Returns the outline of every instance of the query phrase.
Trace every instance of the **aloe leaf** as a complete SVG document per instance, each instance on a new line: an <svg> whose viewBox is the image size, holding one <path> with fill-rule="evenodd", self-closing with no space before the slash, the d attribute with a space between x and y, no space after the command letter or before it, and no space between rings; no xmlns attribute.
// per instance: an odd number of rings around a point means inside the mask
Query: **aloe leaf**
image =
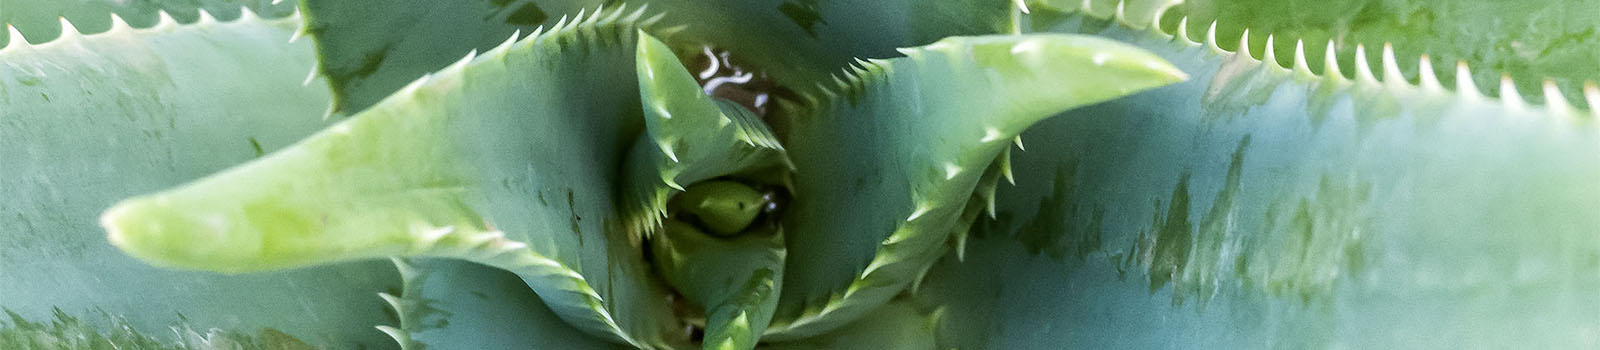
<svg viewBox="0 0 1600 350"><path fill-rule="evenodd" d="M674 221L663 223L668 196L685 190L680 183L693 184L721 176L736 175L782 184L784 177L757 179L786 170L787 158L766 124L745 107L708 96L665 43L641 33L637 54L637 72L647 132L633 146L624 186L633 190L625 193L624 202L642 204L630 212L630 235L640 237L665 224L666 234L655 235L651 241L658 273L689 301L703 308L707 319L703 346L708 349L753 349L772 317L778 299L785 256L782 232L749 233L731 239L714 237L686 223ZM722 235L739 234L750 222L723 228ZM741 184L733 184L755 197L760 195ZM756 213L761 209L752 207L748 213Z"/></svg>
<svg viewBox="0 0 1600 350"><path fill-rule="evenodd" d="M418 81L379 104L279 152L167 192L126 200L106 212L104 219L111 241L130 254L159 265L227 272L273 270L399 255L458 258L502 268L519 274L564 319L593 334L640 347L662 346L683 336L662 301L666 293L650 278L637 243L628 241L613 200L626 147L643 132L634 67L634 39L642 24L637 12L596 13L545 33L506 43Z"/></svg>
<svg viewBox="0 0 1600 350"><path fill-rule="evenodd" d="M665 217L667 200L688 185L722 176L745 175L773 183L782 183L785 178L762 175L780 171L788 162L781 146L764 121L742 106L708 96L665 43L652 38L639 41L637 69L646 134L635 142L629 154L622 185L625 189L623 201L629 232L636 238L646 235L662 224L661 219Z"/></svg>
<svg viewBox="0 0 1600 350"><path fill-rule="evenodd" d="M1550 1L1533 4L1524 1L1502 0L1307 1L1217 1L1199 0L1186 2L1170 19L1186 16L1191 24L1216 23L1221 47L1234 47L1247 27L1251 33L1252 50L1260 53L1268 35L1275 35L1278 52L1291 51L1297 39L1306 41L1308 54L1320 58L1328 42L1335 43L1343 66L1351 66L1357 45L1367 47L1368 60L1378 60L1378 48L1392 44L1406 79L1417 81L1416 62L1424 54L1438 63L1464 62L1477 69L1470 77L1487 94L1499 96L1503 77L1511 77L1513 86L1531 100L1539 99L1542 86L1548 80L1569 96L1580 93L1582 82L1600 80L1600 21L1594 21L1594 13L1600 13L1600 3L1592 1ZM1457 78L1451 65L1439 65L1435 74L1449 82ZM1207 28L1196 25L1187 34L1197 37ZM1313 68L1321 68L1321 62L1311 62Z"/></svg>
<svg viewBox="0 0 1600 350"><path fill-rule="evenodd" d="M757 348L767 350L804 350L849 349L920 350L939 349L936 331L937 326L942 319L942 311L922 312L913 302L897 300L883 305L870 314L848 325L826 335L794 341L766 344Z"/></svg>
<svg viewBox="0 0 1600 350"><path fill-rule="evenodd" d="M617 347L599 338L584 336L581 331L566 323L531 292L519 276L504 270L465 261L438 259L396 259L395 264L405 281L400 291L382 295L399 318L399 323L382 327L383 331L392 336L407 350L435 349L596 349Z"/></svg>
<svg viewBox="0 0 1600 350"><path fill-rule="evenodd" d="M941 254L981 177L1025 127L1063 110L1111 99L1183 79L1183 74L1147 52L1103 39L1066 35L958 37L903 51L907 57L863 62L845 77L803 95L804 104L782 104L777 128L796 165L795 198L784 218L790 257L778 322L768 331L768 339L781 340L813 336L853 320L897 294ZM833 264L816 264L820 261L841 261Z"/></svg>
<svg viewBox="0 0 1600 350"><path fill-rule="evenodd" d="M358 264L245 276L161 270L127 257L108 244L94 219L99 212L121 198L178 184L275 150L326 125L317 115L330 96L326 89L302 87L301 71L315 64L311 46L286 42L294 26L291 19L267 20L248 18L232 22L177 26L170 22L154 28L136 30L121 24L100 35L81 36L72 31L50 43L38 45L16 42L0 51L0 193L0 281L0 307L15 312L17 318L45 328L52 317L74 333L86 331L72 324L101 330L102 335L170 341L170 335L207 337L213 327L228 332L218 337L239 340L235 335L286 335L282 342L344 348L380 347L390 342L368 327L384 321L381 303L373 295L399 280L383 264ZM15 338L0 339L0 348L28 348ZM6 331L28 332L29 327L14 319Z"/></svg>
<svg viewBox="0 0 1600 350"><path fill-rule="evenodd" d="M764 72L781 85L792 87L803 87L814 82L823 81L858 57L885 57L894 55L894 48L924 45L949 36L993 34L1007 31L1012 27L1011 4L1004 0L959 0L937 1L902 0L862 1L830 0L768 0L750 1L656 0L639 1L664 14L663 25L683 25L677 40L727 49L738 60L757 71Z"/></svg>
<svg viewBox="0 0 1600 350"><path fill-rule="evenodd" d="M552 27L569 21L569 16L582 17L585 9L593 9L605 2L597 0L534 1L526 0L456 1L404 0L301 0L301 6L307 17L303 32L316 41L321 63L318 73L324 77L336 93L332 112L351 114L374 104L418 78L444 68L469 52L490 50L515 32L531 33L541 26Z"/></svg>
<svg viewBox="0 0 1600 350"><path fill-rule="evenodd" d="M1376 80L1365 60L1335 71L1354 71L1357 80L1311 73L1298 49L1290 68L1188 39L1116 26L1101 35L1132 41L1195 75L1190 81L1071 112L1025 131L1028 149L1012 154L1017 186L1001 186L996 219L975 226L973 247L964 262L948 258L935 267L918 296L923 302L948 306L942 347L1015 349L1207 347L1214 348L1501 348L1505 347L1590 348L1600 343L1590 330L1599 323L1600 257L1600 181L1600 127L1591 113L1560 104L1532 106L1515 97L1487 98L1467 83L1450 92L1428 74L1415 85L1403 80ZM1383 70L1397 71L1392 52L1383 53ZM1121 115L1069 124L1076 116Z"/></svg>
<svg viewBox="0 0 1600 350"><path fill-rule="evenodd" d="M249 16L276 18L287 16L295 12L291 3L275 4L270 0L146 0L140 1L96 0L64 1L52 0L3 0L0 5L0 24L8 24L18 29L18 33L0 33L0 48L16 40L13 36L19 34L32 43L37 44L52 41L62 33L61 19L69 21L76 30L85 34L100 33L111 29L116 21L122 20L135 27L144 28L160 25L163 20L173 20L184 24L218 20L231 21L245 15L243 11L251 12Z"/></svg>
<svg viewBox="0 0 1600 350"><path fill-rule="evenodd" d="M785 252L782 233L754 233L731 239L712 237L688 224L670 220L653 242L657 271L689 301L705 310L706 324L703 344L705 349L752 349L773 317L781 288Z"/></svg>
<svg viewBox="0 0 1600 350"><path fill-rule="evenodd" d="M618 5L636 8L648 6L651 16L663 16L660 35L672 34L680 50L706 45L728 49L740 61L770 74L781 83L819 81L855 57L887 56L893 48L925 44L946 36L996 33L1009 28L1009 3L997 0L927 1L915 0L871 1L805 0L664 0L640 1L561 0L557 1L508 0L443 2L417 0L395 1L302 0L307 17L306 31L317 43L323 61L321 71L336 92L334 112L353 113L367 107L420 76L441 69L472 49L487 50L515 31L530 32L538 25L551 26L567 21L571 13L581 18L586 9Z"/></svg>

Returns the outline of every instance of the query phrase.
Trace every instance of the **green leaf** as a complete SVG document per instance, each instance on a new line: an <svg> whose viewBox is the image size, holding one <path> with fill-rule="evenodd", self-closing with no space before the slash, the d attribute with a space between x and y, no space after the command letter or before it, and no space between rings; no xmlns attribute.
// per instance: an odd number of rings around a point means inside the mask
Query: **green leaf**
<svg viewBox="0 0 1600 350"><path fill-rule="evenodd" d="M784 217L790 256L778 321L768 332L768 339L778 340L814 336L855 319L895 296L942 253L982 176L1021 131L1036 122L1064 110L1103 101L1184 79L1184 74L1147 52L1108 40L1068 35L956 37L927 46L902 51L908 57L864 62L844 78L802 95L807 104L782 104L776 126L796 165L795 198Z"/></svg>
<svg viewBox="0 0 1600 350"><path fill-rule="evenodd" d="M438 259L396 259L395 264L405 281L399 293L382 295L400 319L400 323L380 328L394 337L408 350L435 349L594 349L619 347L600 338L584 336L580 330L565 322L540 300L517 275L500 269L463 261Z"/></svg>
<svg viewBox="0 0 1600 350"><path fill-rule="evenodd" d="M132 255L160 265L230 272L273 270L397 255L460 258L517 272L562 317L588 332L641 347L664 346L684 337L663 301L666 292L650 277L638 243L628 241L613 201L626 148L643 132L634 69L635 34L642 25L639 12L616 11L582 18L566 26L501 45L418 81L380 103L285 150L167 192L130 199L107 211L103 219L113 242Z"/></svg>
<svg viewBox="0 0 1600 350"><path fill-rule="evenodd" d="M1600 305L1592 299L1600 284L1600 238L1593 233L1600 224L1600 125L1571 108L1526 105L1519 100L1485 98L1469 88L1448 92L1428 78L1421 84L1312 75L1298 63L1293 70L1189 41L1115 26L1101 35L1136 42L1195 75L1190 81L1071 112L1026 131L1028 150L1014 153L1016 187L1001 186L996 219L974 227L975 242L965 262L947 258L935 267L918 297L927 303L948 305L943 346L966 348L1329 348L1501 348L1505 347L1584 348L1597 346L1590 329L1600 322Z"/></svg>
<svg viewBox="0 0 1600 350"><path fill-rule="evenodd" d="M1357 46L1365 46L1367 60L1378 61L1380 48L1392 44L1405 79L1417 81L1418 58L1425 56L1437 63L1434 74L1449 81L1456 80L1455 62L1464 62L1476 70L1470 77L1482 91L1494 96L1502 95L1502 77L1509 77L1521 97L1536 101L1546 98L1543 85L1548 81L1567 96L1578 96L1582 83L1600 80L1600 21L1594 21L1594 13L1600 13L1600 3L1589 1L1544 1L1536 5L1514 0L1393 0L1328 1L1308 0L1227 1L1191 0L1165 20L1169 31L1180 17L1188 17L1190 37L1202 37L1207 29L1202 24L1217 22L1216 41L1222 47L1235 48L1245 30L1249 28L1252 51L1261 52L1269 35L1275 36L1274 44L1279 52L1292 52L1297 40L1304 40L1309 55L1320 57L1331 42L1343 68L1354 64ZM1285 55L1279 63L1285 66L1292 64ZM1312 61L1312 68L1321 69L1322 62ZM1583 101L1574 99L1571 103L1582 106Z"/></svg>
<svg viewBox="0 0 1600 350"><path fill-rule="evenodd" d="M937 340L936 327L942 319L942 311L938 310L928 313L920 311L917 305L909 301L897 300L883 305L870 314L826 335L794 341L766 344L758 348L766 350L804 350L849 349L922 350L939 349Z"/></svg>
<svg viewBox="0 0 1600 350"><path fill-rule="evenodd" d="M178 325L177 335L203 336L215 327L233 334L282 334L307 344L339 348L380 347L390 342L368 327L386 319L375 293L399 281L383 264L357 264L244 276L159 270L127 257L107 243L94 218L119 198L172 186L259 156L259 151L277 149L326 125L317 115L329 98L327 89L302 87L303 72L315 63L311 46L286 42L295 24L290 20L243 19L233 23L208 23L135 30L121 26L93 36L70 35L38 46L17 42L0 50L0 150L0 254L0 307L15 311L20 318L38 321L76 319L106 335L143 335L166 342ZM0 339L0 348L18 348L13 339ZM55 324L77 333L85 330L67 322ZM29 328L14 320L8 331Z"/></svg>
<svg viewBox="0 0 1600 350"><path fill-rule="evenodd" d="M734 175L747 177L751 181L780 184L786 181L786 176L771 176L766 174L782 172L789 161L766 123L746 108L724 100L714 99L706 94L665 43L652 39L641 41L637 50L637 74L646 133L631 146L622 181L624 213L630 235L637 239L660 227L666 212L667 200L688 185L719 177Z"/></svg>
<svg viewBox="0 0 1600 350"><path fill-rule="evenodd" d="M308 23L305 32L317 41L322 60L322 71L336 92L334 112L354 114L420 76L441 69L472 49L487 50L515 31L530 32L537 26L552 26L602 6L649 7L651 16L662 16L659 36L671 35L677 49L693 52L703 45L727 49L737 59L785 84L820 81L855 58L893 55L892 48L925 44L946 36L998 33L1010 28L1010 4L1001 0L926 1L918 0L867 1L813 0L660 0L642 1L561 0L553 1L507 0L448 2L417 0L396 1L302 0Z"/></svg>
<svg viewBox="0 0 1600 350"><path fill-rule="evenodd" d="M140 28L154 27L172 21L185 24L218 20L231 21L242 16L261 16L269 18L277 18L287 16L295 12L292 4L273 4L272 0L85 0L70 1L49 0L2 0L0 6L0 24L8 24L16 28L18 32L0 32L0 47L6 47L18 35L25 36L28 42L39 44L51 41L60 36L64 27L71 26L71 30L84 34L101 33L109 30L119 21Z"/></svg>
<svg viewBox="0 0 1600 350"><path fill-rule="evenodd" d="M596 0L533 1L529 0L449 1L411 0L301 0L306 17L304 32L316 42L321 62L319 69L335 92L335 103L330 112L352 114L373 105L418 78L444 68L469 52L490 50L515 32L532 33L539 27L555 28L583 15L584 9L594 9L604 1ZM609 13L622 13L609 8Z"/></svg>
<svg viewBox="0 0 1600 350"><path fill-rule="evenodd" d="M634 190L624 193L623 203L641 203L630 212L630 237L638 238L662 226L668 197L685 189L680 184L693 184L721 176L768 177L763 175L786 170L787 159L767 125L744 107L708 96L665 43L640 32L636 67L647 132L634 143L623 186ZM702 307L707 318L704 347L708 349L752 349L771 320L778 299L785 254L782 233L740 225L722 234L743 234L732 238L716 238L684 222L666 221L665 234L654 235L650 243L657 273L693 304ZM781 183L786 177L750 179ZM732 184L760 197L743 184ZM761 209L752 207L750 214Z"/></svg>

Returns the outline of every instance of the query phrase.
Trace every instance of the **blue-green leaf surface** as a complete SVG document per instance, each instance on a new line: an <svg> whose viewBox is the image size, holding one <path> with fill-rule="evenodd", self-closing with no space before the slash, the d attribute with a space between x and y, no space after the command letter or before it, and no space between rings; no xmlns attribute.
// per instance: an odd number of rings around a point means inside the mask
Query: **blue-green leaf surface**
<svg viewBox="0 0 1600 350"><path fill-rule="evenodd" d="M660 36L675 32L674 49L696 52L700 44L729 50L738 61L781 82L795 85L823 80L856 57L881 57L893 54L893 48L926 44L946 36L998 33L1010 27L1009 3L1002 0L923 1L919 0L868 1L818 0L657 0L645 1L557 0L553 1L509 0L440 2L419 0L395 1L301 0L308 19L305 32L317 41L324 74L335 90L336 112L352 114L374 103L422 75L441 69L473 49L486 50L518 30L528 34L537 26L553 26L601 6L649 7L649 16L661 16Z"/></svg>
<svg viewBox="0 0 1600 350"><path fill-rule="evenodd" d="M1060 111L1111 99L1183 79L1183 74L1149 53L1108 40L1072 35L957 37L902 51L907 57L862 62L843 78L820 84L796 103L783 104L775 124L795 163L795 199L784 217L789 256L779 317L769 332L769 339L790 339L817 335L863 315L901 291L941 254L960 220L982 177L1023 129Z"/></svg>
<svg viewBox="0 0 1600 350"><path fill-rule="evenodd" d="M383 263L365 263L243 276L164 270L128 257L108 243L95 218L115 200L185 182L274 150L327 125L318 112L330 97L325 87L302 87L303 71L315 64L311 45L287 43L296 21L247 19L179 26L169 22L155 28L135 30L122 26L91 36L68 35L40 46L16 42L0 51L0 221L0 305L38 328L13 319L3 332L37 330L48 322L75 319L104 335L141 336L175 345L216 332L223 338L245 340L234 335L276 334L290 337L278 344L303 344L336 348L386 348L391 343L371 327L387 319L375 294L400 282ZM62 342L15 343L18 338L0 339L0 349L34 346L75 348Z"/></svg>
<svg viewBox="0 0 1600 350"><path fill-rule="evenodd" d="M517 272L560 316L592 334L640 347L657 347L682 341L685 336L663 302L666 292L651 278L638 242L629 242L614 202L625 150L643 133L637 81L633 73L636 32L645 25L637 11L618 9L591 15L547 32L505 43L416 82L381 103L277 153L170 191L127 200L107 211L104 220L111 241L132 255L160 265L228 272L265 271L398 255L465 259Z"/></svg>
<svg viewBox="0 0 1600 350"><path fill-rule="evenodd" d="M273 0L5 0L0 2L0 26L11 25L17 29L16 33L0 32L0 48L16 40L15 35L26 37L27 41L35 44L49 42L60 36L65 25L61 23L62 18L69 22L73 29L86 34L103 32L112 28L114 22L120 20L139 28L154 27L164 20L174 20L181 23L218 20L230 21L245 15L242 11L250 11L249 16L276 18L294 13L293 5L289 3L273 4Z"/></svg>
<svg viewBox="0 0 1600 350"><path fill-rule="evenodd" d="M1179 37L1115 26L1101 34L1148 48L1194 75L1188 82L1073 111L1024 132L1028 150L1012 153L1017 186L1000 186L996 219L978 223L966 262L946 257L930 274L919 295L924 303L948 306L941 346L1008 349L1209 347L1216 348L1591 348L1600 343L1593 329L1600 321L1600 234L1600 129L1591 113L1564 105L1540 105L1480 96L1470 83L1448 91L1429 75L1415 85L1404 80L1377 80L1365 58L1348 68L1357 79L1313 75L1297 53L1290 69ZM1399 71L1387 52L1381 69ZM1074 116L1118 116L1073 122Z"/></svg>
<svg viewBox="0 0 1600 350"><path fill-rule="evenodd" d="M534 294L520 277L511 272L492 267L464 261L441 259L396 259L395 264L404 280L402 288L394 293L386 293L382 296L398 317L398 322L379 328L394 337L404 350L444 349L597 349L626 348L619 344L608 343L602 338L588 336L560 318Z"/></svg>

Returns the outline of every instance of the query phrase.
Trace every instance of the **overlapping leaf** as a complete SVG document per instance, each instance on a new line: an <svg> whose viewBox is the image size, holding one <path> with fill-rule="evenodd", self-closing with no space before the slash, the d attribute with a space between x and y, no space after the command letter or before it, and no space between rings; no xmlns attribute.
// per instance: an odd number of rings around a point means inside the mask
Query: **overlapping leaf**
<svg viewBox="0 0 1600 350"><path fill-rule="evenodd" d="M1202 43L1116 26L1102 35L1138 43L1195 75L1189 82L1070 112L1027 131L1028 149L1012 155L1017 187L1001 185L996 217L973 228L979 239L965 262L947 258L932 271L920 295L925 303L950 306L940 333L945 346L968 348L1144 348L1178 346L1231 348L1416 347L1424 348L1593 347L1599 340L1586 330L1599 323L1600 245L1595 232L1600 222L1600 130L1590 113L1564 105L1531 106L1518 99L1486 98L1468 84L1449 92L1428 74L1417 85L1401 79L1376 80L1366 60L1341 68L1359 78L1313 75L1298 50L1291 68L1216 49L1212 40ZM1386 71L1400 70L1387 51L1380 66ZM1071 123L1077 116L1121 116Z"/></svg>
<svg viewBox="0 0 1600 350"><path fill-rule="evenodd" d="M271 0L87 0L68 1L47 0L0 0L0 25L8 24L18 28L18 33L34 44L52 41L62 33L61 19L67 20L81 33L100 33L111 29L113 25L112 14L135 27L144 28L158 25L164 16L182 23L195 23L205 18L209 21L217 19L228 21L241 17L243 11L251 11L253 15L270 18L276 18L286 16L294 12L291 3L274 4ZM17 40L12 33L0 32L0 47L4 47Z"/></svg>
<svg viewBox="0 0 1600 350"><path fill-rule="evenodd" d="M795 162L795 199L784 220L790 254L779 320L769 332L769 339L783 340L816 335L859 317L901 291L940 255L963 213L976 212L966 208L983 175L1023 129L1062 110L1115 98L1182 79L1183 74L1150 54L1106 40L1066 35L959 37L904 51L908 57L863 63L846 77L803 95L805 102L786 104L775 126Z"/></svg>
<svg viewBox="0 0 1600 350"><path fill-rule="evenodd" d="M540 25L551 26L598 6L650 7L652 15L663 16L660 29L676 28L675 49L694 51L699 44L728 49L738 60L789 85L821 81L854 58L891 56L893 48L925 44L946 36L997 33L1009 27L1009 2L993 0L926 1L916 0L870 1L812 0L707 1L699 0L629 1L569 0L550 1L510 0L439 2L417 0L389 1L302 0L309 20L306 32L317 41L322 60L322 71L336 91L336 111L354 114L420 76L442 68L473 49L486 50L518 29L525 33Z"/></svg>
<svg viewBox="0 0 1600 350"><path fill-rule="evenodd" d="M592 333L644 348L680 341L683 336L662 300L664 293L650 278L638 247L623 234L614 201L621 160L643 126L633 72L636 31L644 25L640 12L614 8L498 47L419 81L379 104L285 150L166 193L129 200L108 211L105 220L112 241L131 254L162 265L232 272L271 270L395 255L461 258L517 272L561 317Z"/></svg>
<svg viewBox="0 0 1600 350"><path fill-rule="evenodd" d="M91 338L44 340L46 336L99 332L103 337L176 343L253 341L262 344L381 348L390 342L368 326L386 321L381 303L372 295L399 282L389 267L367 263L244 276L163 270L130 259L108 243L94 218L116 200L188 181L271 151L325 126L317 111L330 99L326 88L302 88L300 73L315 63L310 45L286 43L297 21L246 18L235 22L178 26L170 22L136 31L123 24L88 38L71 31L61 38L38 46L15 42L0 51L0 194L0 305L21 317L0 328L17 338L0 338L0 348L74 347Z"/></svg>

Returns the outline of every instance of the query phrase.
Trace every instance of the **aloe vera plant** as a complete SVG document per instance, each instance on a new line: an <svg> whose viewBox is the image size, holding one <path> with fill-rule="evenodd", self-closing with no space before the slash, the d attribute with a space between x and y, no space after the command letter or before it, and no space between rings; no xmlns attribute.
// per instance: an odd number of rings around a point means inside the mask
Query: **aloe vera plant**
<svg viewBox="0 0 1600 350"><path fill-rule="evenodd" d="M0 289L0 349L419 349L626 348L672 349L1185 348L1590 348L1600 346L1600 92L1600 2L1568 1L1536 6L1507 1L1234 1L1116 0L424 1L88 1L0 0L0 19L9 24L0 52Z"/></svg>

